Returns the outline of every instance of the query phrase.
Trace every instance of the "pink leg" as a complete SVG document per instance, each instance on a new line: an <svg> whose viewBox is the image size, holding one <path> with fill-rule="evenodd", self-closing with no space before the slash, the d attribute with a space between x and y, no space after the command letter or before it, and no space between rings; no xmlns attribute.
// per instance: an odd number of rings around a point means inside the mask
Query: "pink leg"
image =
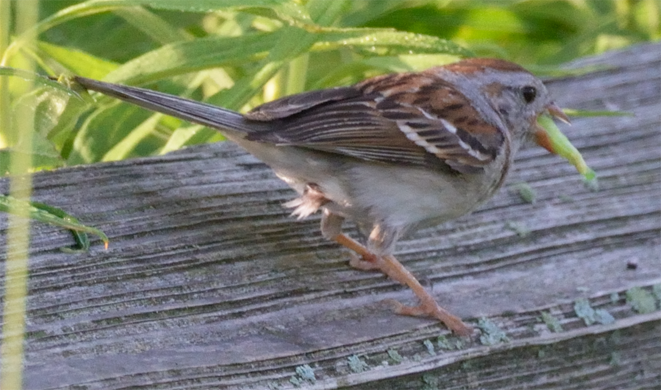
<svg viewBox="0 0 661 390"><path fill-rule="evenodd" d="M458 335L467 336L472 333L472 328L463 323L461 319L451 314L437 304L435 300L409 271L397 260L392 256L388 256L378 257L368 251L365 247L349 237L343 234L339 234L333 238L338 243L357 253L361 258L353 257L350 263L353 267L363 270L378 270L395 280L410 287L420 300L420 305L413 307L404 305L399 302L392 300L388 300L394 306L396 313L404 315L415 316L430 316L436 318L442 322L452 331Z"/></svg>

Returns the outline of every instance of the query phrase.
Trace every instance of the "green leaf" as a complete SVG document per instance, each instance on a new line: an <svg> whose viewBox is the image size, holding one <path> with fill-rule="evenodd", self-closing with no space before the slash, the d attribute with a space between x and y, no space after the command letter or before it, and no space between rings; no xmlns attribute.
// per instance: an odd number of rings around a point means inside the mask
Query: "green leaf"
<svg viewBox="0 0 661 390"><path fill-rule="evenodd" d="M362 1L352 1L352 8L343 14L340 25L345 26L356 26L365 25L373 20L384 16L399 8L410 7L411 3L398 0L381 0L372 2Z"/></svg>
<svg viewBox="0 0 661 390"><path fill-rule="evenodd" d="M323 72L321 77L315 78L314 77L309 89L317 89L333 87L340 85L349 85L364 80L365 78L385 73L421 71L435 66L439 66L460 60L459 56L440 54L416 54L412 55L384 56L371 56L361 60L355 60L336 66L325 72Z"/></svg>
<svg viewBox="0 0 661 390"><path fill-rule="evenodd" d="M79 99L73 99L59 91L50 88L44 90L39 99L40 101L35 114L36 132L46 137L53 145L63 159L66 159L67 149L68 145L75 135L79 119L90 107L88 101Z"/></svg>
<svg viewBox="0 0 661 390"><path fill-rule="evenodd" d="M233 87L222 91L210 99L209 103L233 109L238 109L245 104L279 71L290 62L309 50L315 42L319 41L319 35L298 27L282 27L278 40L268 53L267 57L255 65L247 76L237 81ZM336 7L327 2L327 10L317 19L320 24L329 24L337 18L342 11L342 7Z"/></svg>
<svg viewBox="0 0 661 390"><path fill-rule="evenodd" d="M0 66L0 76L11 76L18 77L23 79L32 81L38 86L46 86L54 88L60 90L78 98L82 99L80 95L75 91L60 83L45 76L35 73L26 71L19 69L8 67Z"/></svg>
<svg viewBox="0 0 661 390"><path fill-rule="evenodd" d="M203 127L196 125L189 127L183 127L176 129L170 137L165 145L159 152L159 154L164 154L179 149L193 141L196 134L198 134Z"/></svg>
<svg viewBox="0 0 661 390"><path fill-rule="evenodd" d="M550 146L555 153L569 161L577 169L579 173L583 175L587 184L592 186L592 188L596 189L596 174L592 169L588 167L579 151L575 148L564 134L560 131L551 118L545 115L541 115L538 119L538 123L546 132L550 141Z"/></svg>
<svg viewBox="0 0 661 390"><path fill-rule="evenodd" d="M315 34L310 33L304 30L293 27L285 27L282 30L278 40L272 48L267 57L255 65L247 76L237 81L233 87L222 91L208 100L209 103L232 109L239 109L251 98L260 91L264 84L270 79L289 62L308 50L314 43L316 38Z"/></svg>
<svg viewBox="0 0 661 390"><path fill-rule="evenodd" d="M155 9L174 10L188 12L209 12L219 10L238 11L251 12L259 15L277 18L291 24L308 25L312 24L306 9L297 2L292 1L274 0L197 0L193 1L187 0L94 0L87 3L93 6L135 6L137 5L148 6Z"/></svg>
<svg viewBox="0 0 661 390"><path fill-rule="evenodd" d="M305 7L314 22L321 26L333 26L346 11L351 6L352 0L336 0L332 1L324 0L309 0L305 3Z"/></svg>
<svg viewBox="0 0 661 390"><path fill-rule="evenodd" d="M137 28L147 35L155 41L161 44L167 44L179 41L192 40L194 36L174 26L155 14L141 7L135 7L119 8L113 11L133 26Z"/></svg>
<svg viewBox="0 0 661 390"><path fill-rule="evenodd" d="M137 148L138 144L154 132L163 114L154 114L132 130L129 134L116 144L102 157L102 161L115 161L127 158Z"/></svg>
<svg viewBox="0 0 661 390"><path fill-rule="evenodd" d="M147 6L157 9L182 11L187 12L208 12L220 10L252 12L258 14L278 18L290 24L314 28L304 7L293 1L267 0L198 0L194 1L186 0L91 0L64 9L46 18L12 42L5 52L2 61L3 65L8 63L9 59L28 42L29 38L42 33L58 25L74 19L104 12L113 11L123 7Z"/></svg>
<svg viewBox="0 0 661 390"><path fill-rule="evenodd" d="M53 168L63 166L64 162L59 153L55 150L50 142L41 136L33 134L33 149L28 151L20 144L10 148L0 149L0 176L9 174L9 167L13 157L22 155L26 156L29 155L31 159L31 168L36 170Z"/></svg>
<svg viewBox="0 0 661 390"><path fill-rule="evenodd" d="M220 10L229 11L241 11L278 19L291 25L308 26L313 26L305 8L295 1L272 0L197 0L193 1L187 0L91 0L64 9L43 20L35 29L40 33L60 24L76 18L103 12L114 11L123 7L145 6L156 9L175 11L206 13Z"/></svg>
<svg viewBox="0 0 661 390"><path fill-rule="evenodd" d="M132 105L115 103L109 106L101 107L92 113L85 121L73 140L73 147L67 161L68 164L81 164L101 161L107 152L153 114L148 111ZM124 156L130 156L133 151L125 151Z"/></svg>
<svg viewBox="0 0 661 390"><path fill-rule="evenodd" d="M319 33L318 41L312 49L317 50L333 50L343 47L351 48L363 54L376 55L421 54L446 54L469 57L473 56L472 52L453 42L433 36L386 29L373 29L358 28L354 29L327 29Z"/></svg>
<svg viewBox="0 0 661 390"><path fill-rule="evenodd" d="M35 73L7 67L0 67L0 76L9 76L32 80L35 86L47 86L32 91L16 99L8 114L12 116L11 125L9 132L15 137L13 147L0 150L0 175L7 174L11 156L15 154L27 155L31 156L32 166L37 169L61 166L64 162L60 154L60 149L51 141L47 137L60 126L66 125L59 122L61 114L65 111L66 103L70 99L81 105L85 104L79 94L66 86ZM13 117L17 113L16 106L26 107L33 112L35 130L32 134L32 140L26 140L24 135L17 126L19 122L18 118Z"/></svg>
<svg viewBox="0 0 661 390"><path fill-rule="evenodd" d="M579 117L623 117L621 116L628 117L633 117L636 115L632 112L618 111L595 111L585 110L569 109L563 108L563 110L568 116Z"/></svg>
<svg viewBox="0 0 661 390"><path fill-rule="evenodd" d="M366 75L374 75L388 72L389 69L406 69L406 65L402 65L401 61L389 56L390 61L382 63L373 64L369 63L369 59L361 61L353 61L343 64L337 66L333 69L324 73L322 77L313 80L309 89L320 89L353 84L366 78ZM381 57L373 57L375 59Z"/></svg>
<svg viewBox="0 0 661 390"><path fill-rule="evenodd" d="M16 214L21 215L27 214L33 219L70 230L74 236L77 246L73 248L62 248L62 250L69 252L74 252L80 250L87 250L89 247L89 242L87 238L86 233L94 234L100 237L103 242L107 245L109 241L107 236L99 229L82 224L74 217L62 210L39 202L30 202L14 198L10 196L0 195L0 211L14 213L19 209L24 211Z"/></svg>
<svg viewBox="0 0 661 390"><path fill-rule="evenodd" d="M38 54L42 59L49 58L55 61L70 73L96 79L102 79L119 66L117 64L76 49L59 46L41 41L37 42ZM57 73L62 73L62 70L57 69Z"/></svg>
<svg viewBox="0 0 661 390"><path fill-rule="evenodd" d="M12 116L18 112L17 107L23 107L31 111L31 115L34 119L34 130L31 134L32 138L31 142L27 142L26 137L21 131L19 125L19 118L13 117L11 131L16 137L16 141L12 148L0 151L2 155L0 171L4 174L7 170L9 155L17 153L31 156L33 168L38 169L59 167L65 164L61 153L67 140L71 137L71 133L81 113L86 110L88 106L84 100L80 99L78 94L58 83L57 88L52 88L49 82L47 87L38 88L16 99L13 105Z"/></svg>
<svg viewBox="0 0 661 390"><path fill-rule="evenodd" d="M631 12L632 12L632 19L636 22L633 27L637 30L640 31L652 40L657 40L661 39L661 25L660 21L661 9L661 4L655 0L644 0L633 4Z"/></svg>
<svg viewBox="0 0 661 390"><path fill-rule="evenodd" d="M283 32L278 31L274 33L259 33L236 37L214 37L202 38L191 41L178 42L164 46L134 59L119 67L106 77L106 81L131 84L142 84L164 78L200 70L224 66L241 65L247 62L254 61L260 56L265 57L269 51L283 38Z"/></svg>

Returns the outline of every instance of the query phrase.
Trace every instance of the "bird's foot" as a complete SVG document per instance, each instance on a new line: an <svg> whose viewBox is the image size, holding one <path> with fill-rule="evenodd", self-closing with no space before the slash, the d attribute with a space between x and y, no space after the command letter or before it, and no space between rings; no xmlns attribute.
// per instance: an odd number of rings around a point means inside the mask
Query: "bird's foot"
<svg viewBox="0 0 661 390"><path fill-rule="evenodd" d="M410 287L420 300L420 305L414 307L406 306L395 300L387 300L388 303L394 307L396 313L404 315L415 316L429 316L437 319L444 323L448 328L456 334L462 336L469 336L473 332L472 328L462 322L461 319L453 315L438 305L435 300L424 288L418 281L399 261L392 256L377 256L369 252L366 248L350 238L340 233L334 240L348 248L353 250L356 254L352 254L350 265L355 268L367 271L374 270L378 270L388 276L392 279Z"/></svg>
<svg viewBox="0 0 661 390"><path fill-rule="evenodd" d="M446 327L459 336L469 336L473 333L473 329L467 325L459 318L453 315L438 305L434 299L430 297L432 299L421 299L421 304L417 306L407 306L393 299L387 299L384 302L390 305L397 314L411 316L426 316L435 318L442 322Z"/></svg>

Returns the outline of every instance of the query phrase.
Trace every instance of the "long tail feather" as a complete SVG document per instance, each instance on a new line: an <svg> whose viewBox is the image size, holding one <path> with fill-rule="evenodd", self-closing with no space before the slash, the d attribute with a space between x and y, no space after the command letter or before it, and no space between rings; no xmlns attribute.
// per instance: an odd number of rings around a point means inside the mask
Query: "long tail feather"
<svg viewBox="0 0 661 390"><path fill-rule="evenodd" d="M87 89L99 92L104 94L136 105L147 109L162 113L222 131L236 131L242 133L248 133L262 128L266 129L270 126L266 123L247 120L239 113L230 110L164 93L141 88L109 83L76 76L74 80Z"/></svg>

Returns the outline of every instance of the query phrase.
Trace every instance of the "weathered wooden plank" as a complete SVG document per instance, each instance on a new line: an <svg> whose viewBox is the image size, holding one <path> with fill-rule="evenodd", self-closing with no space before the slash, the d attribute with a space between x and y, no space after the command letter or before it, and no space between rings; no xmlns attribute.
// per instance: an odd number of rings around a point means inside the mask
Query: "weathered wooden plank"
<svg viewBox="0 0 661 390"><path fill-rule="evenodd" d="M626 289L661 285L661 44L651 44L580 61L574 65L608 66L594 73L551 81L550 86L561 106L588 109L620 109L634 112L636 117L584 118L563 129L599 174L601 191L590 192L570 165L537 149L523 150L506 189L474 215L418 233L398 246L398 258L431 287L442 305L475 325L479 317L488 317L507 333L510 342L485 347L478 339L459 350L441 351L435 338L448 333L435 321L397 316L378 302L389 297L413 304L411 291L377 274L349 269L345 252L320 237L317 217L301 222L293 221L280 205L294 195L269 169L231 144L205 145L158 157L64 169L35 175L35 199L64 209L106 232L112 241L107 251L97 244L86 254L64 254L58 248L72 243L68 233L40 224L33 225L26 362L26 389L114 389L137 388L192 389L291 387L297 365L310 364L317 380L303 385L310 388L411 389L427 388L536 389L556 388L635 389L661 387L661 311L639 314L625 300ZM575 300L588 297L593 307L607 310L617 319L613 324L586 326L574 311ZM536 204L527 204L517 195L514 184L525 181L537 192ZM542 311L549 312L563 325L563 332L552 333L539 318ZM370 366L360 373L358 363L348 364L354 354ZM4 234L0 234L0 258L6 253ZM525 237L518 236L512 225L529 231ZM630 260L638 261L638 269L626 269ZM434 356L422 342L433 341ZM0 233L6 228L5 216L0 216ZM395 349L404 360L393 359Z"/></svg>

